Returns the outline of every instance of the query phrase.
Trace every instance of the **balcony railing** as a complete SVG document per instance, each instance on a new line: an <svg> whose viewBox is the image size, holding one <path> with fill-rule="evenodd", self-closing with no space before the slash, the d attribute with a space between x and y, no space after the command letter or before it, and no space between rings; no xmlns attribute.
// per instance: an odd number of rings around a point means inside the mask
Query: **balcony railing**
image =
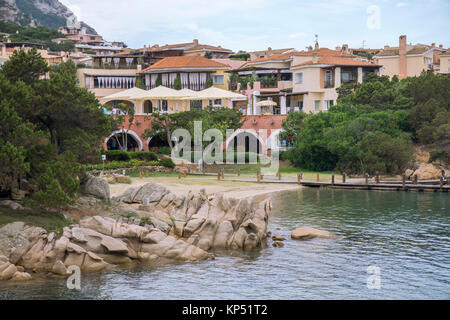
<svg viewBox="0 0 450 320"><path fill-rule="evenodd" d="M120 65L116 67L115 65L105 66L92 65L90 66L84 66L81 68L95 69L114 70L116 70L137 69L138 65L139 64L131 64L129 65ZM143 67L144 69L144 66Z"/></svg>

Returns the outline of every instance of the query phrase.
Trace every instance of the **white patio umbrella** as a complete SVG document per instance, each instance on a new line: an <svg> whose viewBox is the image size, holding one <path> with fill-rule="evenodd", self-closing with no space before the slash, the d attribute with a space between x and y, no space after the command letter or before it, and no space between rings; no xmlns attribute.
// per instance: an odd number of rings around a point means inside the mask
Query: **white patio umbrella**
<svg viewBox="0 0 450 320"><path fill-rule="evenodd" d="M271 100L263 100L265 101L261 101L257 103L256 102L256 106L263 107L270 107L277 106L277 103Z"/></svg>
<svg viewBox="0 0 450 320"><path fill-rule="evenodd" d="M153 89L146 91L140 92L132 96L131 98L136 100L141 99L167 100L179 100L182 98L187 96L189 94L183 92L162 86L160 86Z"/></svg>
<svg viewBox="0 0 450 320"><path fill-rule="evenodd" d="M190 99L207 100L224 99L245 98L246 98L246 96L226 90L220 89L215 87L211 87L209 88L201 91L195 92L194 91L195 95L189 97L183 98L188 100Z"/></svg>
<svg viewBox="0 0 450 320"><path fill-rule="evenodd" d="M145 92L145 90L135 87L130 89L129 89L118 92L104 97L100 99L101 102L115 100L128 100L133 99L132 97L140 93Z"/></svg>

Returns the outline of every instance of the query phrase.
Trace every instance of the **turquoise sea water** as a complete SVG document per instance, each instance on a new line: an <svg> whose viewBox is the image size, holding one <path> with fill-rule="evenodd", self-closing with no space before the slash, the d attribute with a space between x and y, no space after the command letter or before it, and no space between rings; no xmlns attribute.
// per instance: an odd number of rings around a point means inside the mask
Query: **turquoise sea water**
<svg viewBox="0 0 450 320"><path fill-rule="evenodd" d="M450 195L443 193L421 193L317 189L302 189L273 196L274 209L268 226L272 233L288 238L283 248L269 247L258 252L245 253L239 252L217 253L216 260L163 266L153 268L139 267L133 270L120 270L99 274L83 275L80 291L67 290L64 279L39 279L28 283L15 285L0 282L0 299L450 299ZM289 240L290 231L300 226L310 226L329 231L339 236L339 239L314 239L307 241ZM368 266L377 266L380 271L380 289L367 289Z"/></svg>

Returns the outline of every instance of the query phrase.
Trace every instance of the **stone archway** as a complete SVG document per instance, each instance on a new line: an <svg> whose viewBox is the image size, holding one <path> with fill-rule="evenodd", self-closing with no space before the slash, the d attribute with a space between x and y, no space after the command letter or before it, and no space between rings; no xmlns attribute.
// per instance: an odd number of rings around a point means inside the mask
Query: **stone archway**
<svg viewBox="0 0 450 320"><path fill-rule="evenodd" d="M127 150L136 149L139 151L143 151L143 143L141 139L137 133L131 130L118 130L113 132L110 136L105 139L105 144L108 150L115 150L120 149L120 145L124 145L123 137L125 133L127 136Z"/></svg>
<svg viewBox="0 0 450 320"><path fill-rule="evenodd" d="M257 134L255 130L247 129L240 129L235 131L235 133L228 138L226 142L226 149L229 150L232 146L236 152L251 152L260 154L263 153L264 148L263 148L265 144L261 137Z"/></svg>

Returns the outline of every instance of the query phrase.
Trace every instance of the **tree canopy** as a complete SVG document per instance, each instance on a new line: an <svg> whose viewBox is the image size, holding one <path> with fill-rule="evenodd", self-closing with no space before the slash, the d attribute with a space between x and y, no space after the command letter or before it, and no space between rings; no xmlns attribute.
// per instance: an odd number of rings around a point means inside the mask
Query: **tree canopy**
<svg viewBox="0 0 450 320"><path fill-rule="evenodd" d="M0 70L0 188L10 190L16 189L19 179L27 179L34 189L29 201L33 204L44 206L61 206L73 200L84 174L81 164L99 157L102 138L111 132L117 124L111 117L104 115L100 104L93 94L86 90L77 86L75 65L70 61L52 68L49 73L49 77L42 77L50 70L36 50L16 51Z"/></svg>
<svg viewBox="0 0 450 320"><path fill-rule="evenodd" d="M325 113L321 112L316 114L290 113L283 124L284 134L293 137L297 144L283 156L297 166L313 170L337 170L349 173L373 173L377 171L382 173L397 174L407 167L413 156L413 143L432 144L436 149L436 155L448 161L450 157L450 96L450 77L446 75L436 75L424 72L421 76L408 78L401 81L395 78L371 76L362 84L338 88L339 95L338 104Z"/></svg>

